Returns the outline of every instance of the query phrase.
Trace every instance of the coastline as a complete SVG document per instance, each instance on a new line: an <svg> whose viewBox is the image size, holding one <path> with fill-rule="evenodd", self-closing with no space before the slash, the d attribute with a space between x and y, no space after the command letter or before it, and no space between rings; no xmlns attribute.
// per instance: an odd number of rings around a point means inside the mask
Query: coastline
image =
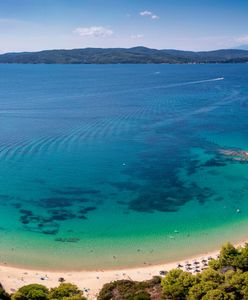
<svg viewBox="0 0 248 300"><path fill-rule="evenodd" d="M25 285L33 283L37 283L42 284L48 287L54 287L59 285L58 278L63 277L67 283L68 282L75 284L82 290L89 300L97 299L95 298L104 284L112 281L124 279L139 281L151 279L154 276L158 276L160 271L168 271L174 268L176 268L178 263L183 264L187 261L191 262L195 260L200 260L209 256L215 258L218 254L221 249L204 253L192 257L187 257L183 260L161 264L142 267L115 269L106 270L102 269L93 271L47 271L35 270L24 268L20 268L3 265L0 266L0 282L6 290L8 292L12 293L16 290ZM241 246L248 240L242 241L234 246ZM86 288L87 292L84 292Z"/></svg>

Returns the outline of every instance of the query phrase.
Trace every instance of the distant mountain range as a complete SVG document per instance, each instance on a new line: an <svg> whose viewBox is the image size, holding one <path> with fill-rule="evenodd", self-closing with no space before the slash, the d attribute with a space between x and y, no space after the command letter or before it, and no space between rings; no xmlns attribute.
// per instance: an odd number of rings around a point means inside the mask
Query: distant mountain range
<svg viewBox="0 0 248 300"><path fill-rule="evenodd" d="M171 64L204 63L248 63L248 50L236 49L228 49L212 51L205 51L197 52L166 49L168 50L160 50L143 47L128 48L130 49L122 48L90 48L66 50L47 50L36 52L7 53L0 55L0 63L13 63L34 64L38 64L42 63L47 64L129 64L147 64L152 63L156 64L167 63Z"/></svg>

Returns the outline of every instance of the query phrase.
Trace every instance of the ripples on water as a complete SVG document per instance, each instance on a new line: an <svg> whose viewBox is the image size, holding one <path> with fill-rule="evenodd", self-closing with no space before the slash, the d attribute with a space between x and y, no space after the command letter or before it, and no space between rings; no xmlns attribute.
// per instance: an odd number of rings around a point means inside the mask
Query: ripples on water
<svg viewBox="0 0 248 300"><path fill-rule="evenodd" d="M156 235L167 237L173 228L180 228L181 237L193 235L205 228L217 228L224 224L245 219L248 209L245 199L248 183L246 160L234 160L219 149L247 150L247 65L201 65L191 66L147 65L89 66L1 65L0 70L0 124L1 128L0 145L0 203L2 207L0 226L6 233L10 230L18 236L18 243L27 239L32 232L32 240L38 239L45 245L52 242L63 249L65 242L74 242L82 247L86 240L91 242L91 247L107 247L106 238L114 238L116 244L124 239L130 247L130 235L135 248L135 236L144 238L152 244ZM14 241L5 244L15 246ZM236 214L237 209L243 214Z"/></svg>

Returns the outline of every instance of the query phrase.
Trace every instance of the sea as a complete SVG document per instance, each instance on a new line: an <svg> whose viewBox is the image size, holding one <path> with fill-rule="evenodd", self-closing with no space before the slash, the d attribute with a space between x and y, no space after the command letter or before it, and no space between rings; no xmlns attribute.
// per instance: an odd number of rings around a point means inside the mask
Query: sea
<svg viewBox="0 0 248 300"><path fill-rule="evenodd" d="M248 141L248 64L141 65L47 65L1 64L0 69L0 264L30 268L57 270L94 270L141 266L169 262L217 249L228 241L234 243L247 238L248 212Z"/></svg>

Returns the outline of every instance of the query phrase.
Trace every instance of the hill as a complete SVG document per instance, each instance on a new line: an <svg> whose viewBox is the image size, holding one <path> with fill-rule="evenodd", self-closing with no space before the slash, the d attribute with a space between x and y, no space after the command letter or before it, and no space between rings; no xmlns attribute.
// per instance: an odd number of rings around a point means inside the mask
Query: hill
<svg viewBox="0 0 248 300"><path fill-rule="evenodd" d="M228 49L212 51L199 52L175 50L171 49L162 50L152 49L144 47L135 47L130 49L122 48L90 48L66 50L47 50L36 52L7 53L0 55L0 63L25 63L38 64L42 63L47 64L122 64L147 64L152 63L156 64L167 63L171 64L194 63L248 63L248 50L232 49Z"/></svg>

